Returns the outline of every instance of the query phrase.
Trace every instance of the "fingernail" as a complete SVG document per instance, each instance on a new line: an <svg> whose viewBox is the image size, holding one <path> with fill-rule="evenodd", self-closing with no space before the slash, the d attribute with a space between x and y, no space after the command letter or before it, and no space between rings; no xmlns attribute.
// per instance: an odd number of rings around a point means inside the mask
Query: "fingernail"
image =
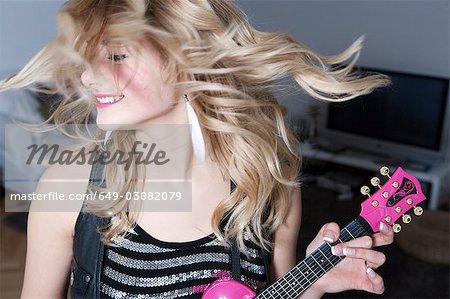
<svg viewBox="0 0 450 299"><path fill-rule="evenodd" d="M376 274L373 270L373 269L369 267L366 269L366 273L367 272L369 277L373 278L377 275Z"/></svg>
<svg viewBox="0 0 450 299"><path fill-rule="evenodd" d="M347 247L343 249L343 251L344 255L349 256L354 255L355 253L355 249L353 248L347 248Z"/></svg>
<svg viewBox="0 0 450 299"><path fill-rule="evenodd" d="M335 247L333 247L335 246L331 247L331 253L334 255L336 255Z"/></svg>
<svg viewBox="0 0 450 299"><path fill-rule="evenodd" d="M330 243L333 242L333 234L329 232L326 232L324 235L323 240Z"/></svg>
<svg viewBox="0 0 450 299"><path fill-rule="evenodd" d="M332 248L331 246L331 251L333 255L337 256L341 256L342 254L342 250L341 248L337 246L333 246Z"/></svg>
<svg viewBox="0 0 450 299"><path fill-rule="evenodd" d="M329 243L332 243L333 241L333 239L327 236L326 236L322 239L325 239L323 240Z"/></svg>
<svg viewBox="0 0 450 299"><path fill-rule="evenodd" d="M380 223L379 227L380 231L385 231L386 229L386 224L384 222L380 222Z"/></svg>

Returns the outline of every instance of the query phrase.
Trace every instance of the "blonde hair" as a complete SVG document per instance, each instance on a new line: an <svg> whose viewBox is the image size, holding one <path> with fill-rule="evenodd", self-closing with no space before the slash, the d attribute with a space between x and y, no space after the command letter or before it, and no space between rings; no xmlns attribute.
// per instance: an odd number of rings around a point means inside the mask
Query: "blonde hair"
<svg viewBox="0 0 450 299"><path fill-rule="evenodd" d="M84 66L92 62L102 42L106 37L111 44L121 43L138 50L142 41L151 41L163 55L165 80L172 83L178 99L188 92L211 149L211 158L219 164L223 175L236 182L237 188L215 208L211 222L215 234L222 242L236 236L240 248L245 251L244 234L253 242L270 251L272 244L270 236L283 222L289 210L292 187L299 186L298 175L300 160L297 140L284 121L285 110L271 92L271 86L280 78L292 76L301 88L314 98L325 101L345 101L370 92L389 83L388 77L379 73L366 74L356 73L354 68L364 37L358 39L342 53L332 56L318 55L287 34L258 31L250 25L244 14L229 0L188 1L184 0L113 0L108 1L80 0L67 2L58 13L58 36L45 47L17 74L1 83L1 88L24 87L38 81L51 87L51 92L60 94L64 97L49 119L57 125L86 123L95 106L79 80ZM111 237L126 233L126 229L135 223L133 201L122 200L110 203L98 202L87 203L85 211L103 217L115 215L109 225L102 230L102 242L111 245ZM119 176L125 183L120 186L120 193L133 191L136 187L135 181L139 173L136 164L127 171L117 166L108 165L105 170L108 187ZM111 150L129 151L134 140L133 134L113 132ZM224 216L230 216L223 232L218 225ZM353 57L349 64L343 63Z"/></svg>

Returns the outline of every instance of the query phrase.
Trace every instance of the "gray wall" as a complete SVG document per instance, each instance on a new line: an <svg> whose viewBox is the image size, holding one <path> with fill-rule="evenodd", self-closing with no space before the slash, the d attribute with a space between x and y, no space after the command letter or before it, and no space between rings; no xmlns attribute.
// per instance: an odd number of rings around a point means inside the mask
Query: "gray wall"
<svg viewBox="0 0 450 299"><path fill-rule="evenodd" d="M296 0L290 1L276 0L238 0L238 4L249 17L253 25L263 31L286 31L310 48L320 54L330 55L339 53L360 36L366 33L366 38L359 62L362 66L449 77L449 0L407 1L361 0L346 1ZM55 15L64 0L37 1L9 1L1 0L0 5L0 76L2 77L21 68L38 50L56 34ZM282 103L288 107L290 116L303 115L307 110L306 105L312 102L309 97L301 95L298 90L290 89L291 95L281 97Z"/></svg>
<svg viewBox="0 0 450 299"><path fill-rule="evenodd" d="M431 75L449 77L449 45L450 41L449 22L449 0L432 1L391 1L377 0L323 1L319 0L311 1L258 1L242 0L237 2L249 17L251 21L259 30L288 32L308 47L319 54L328 55L338 54L345 49L360 36L365 33L366 37L359 61L361 66ZM295 117L307 113L307 105L316 101L307 96L297 94L289 96L280 95L283 104L288 107L290 116Z"/></svg>
<svg viewBox="0 0 450 299"><path fill-rule="evenodd" d="M239 1L238 3L250 18L252 23L261 30L274 31L287 31L311 48L321 54L331 55L342 51L353 41L362 34L368 35L360 57L361 64L385 68L445 76L449 76L449 0L431 1L366 1L362 0L350 1L316 1Z"/></svg>
<svg viewBox="0 0 450 299"><path fill-rule="evenodd" d="M41 1L31 0L27 1L9 0L0 0L0 78L18 70L31 58L49 41L56 35L56 12L64 1L60 0Z"/></svg>

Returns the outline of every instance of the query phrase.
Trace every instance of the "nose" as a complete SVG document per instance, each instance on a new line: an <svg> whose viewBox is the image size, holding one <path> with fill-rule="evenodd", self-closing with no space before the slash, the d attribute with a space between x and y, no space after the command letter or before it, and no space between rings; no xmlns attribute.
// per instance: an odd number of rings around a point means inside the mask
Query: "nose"
<svg viewBox="0 0 450 299"><path fill-rule="evenodd" d="M81 83L87 88L94 84L94 76L93 72L92 67L88 66L84 68L84 70L81 75Z"/></svg>

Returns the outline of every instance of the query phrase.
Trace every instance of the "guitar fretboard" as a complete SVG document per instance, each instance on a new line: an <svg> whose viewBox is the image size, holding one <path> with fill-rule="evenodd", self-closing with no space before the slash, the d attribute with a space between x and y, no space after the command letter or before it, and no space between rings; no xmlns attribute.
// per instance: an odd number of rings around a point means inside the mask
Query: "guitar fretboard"
<svg viewBox="0 0 450 299"><path fill-rule="evenodd" d="M341 230L340 235L340 239L334 243L324 243L317 249L309 255L281 278L272 284L259 294L255 299L281 298L285 299L297 297L328 271L341 261L344 257L335 256L331 252L331 247L339 243L346 242L365 235L370 235L374 232L363 218L359 217L353 221Z"/></svg>

